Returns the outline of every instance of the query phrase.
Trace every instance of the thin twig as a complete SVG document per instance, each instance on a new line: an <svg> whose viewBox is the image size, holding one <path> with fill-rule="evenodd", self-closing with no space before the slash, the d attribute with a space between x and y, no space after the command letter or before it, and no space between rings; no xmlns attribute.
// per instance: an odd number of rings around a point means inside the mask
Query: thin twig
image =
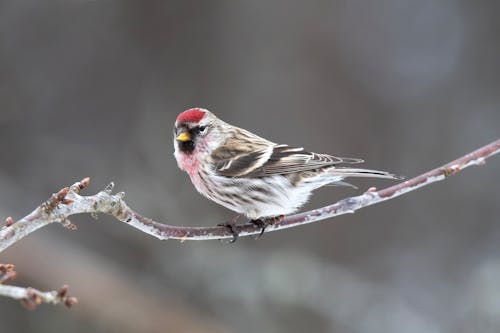
<svg viewBox="0 0 500 333"><path fill-rule="evenodd" d="M43 292L30 287L26 288L8 285L0 285L0 296L9 297L20 301L25 308L32 310L42 303L57 304L63 304L68 307L70 307L77 303L77 299L74 297L66 296L67 286L64 286L57 291L51 291Z"/></svg>
<svg viewBox="0 0 500 333"><path fill-rule="evenodd" d="M4 285L5 282L11 281L16 278L15 266L11 264L0 264L0 296L9 297L20 301L22 305L28 309L32 310L42 303L58 304L62 303L69 308L70 307L78 302L77 297L67 296L68 286L65 285L56 291L51 291L43 292L30 287L25 288L9 285Z"/></svg>
<svg viewBox="0 0 500 333"><path fill-rule="evenodd" d="M130 208L123 199L124 193L112 194L113 183L109 185L106 189L92 196L80 196L79 191L88 185L90 179L86 178L68 188L64 188L54 195L30 214L13 224L11 219L0 232L0 252L35 230L51 223L57 222L70 229L77 228L67 218L72 215L84 213L96 214L100 213L112 215L117 219L161 240L170 239L189 240L232 239L233 235L228 228L219 226L213 227L182 227L163 224L142 216ZM268 226L265 231L270 232L293 227L326 219L348 213L352 213L361 208L394 198L419 188L444 179L472 165L483 165L486 159L500 151L500 139L499 139L445 165L390 187L377 191L373 188L358 196L346 198L326 207L288 216L273 225ZM234 226L240 237L259 234L261 229L252 224L248 223Z"/></svg>

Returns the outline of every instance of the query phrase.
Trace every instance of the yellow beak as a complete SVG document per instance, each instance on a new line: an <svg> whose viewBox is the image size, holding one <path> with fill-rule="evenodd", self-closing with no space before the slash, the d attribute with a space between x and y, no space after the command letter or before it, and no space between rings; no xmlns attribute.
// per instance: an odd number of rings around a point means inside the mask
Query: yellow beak
<svg viewBox="0 0 500 333"><path fill-rule="evenodd" d="M177 134L176 140L179 141L183 142L191 140L191 138L188 132L181 132L178 136Z"/></svg>

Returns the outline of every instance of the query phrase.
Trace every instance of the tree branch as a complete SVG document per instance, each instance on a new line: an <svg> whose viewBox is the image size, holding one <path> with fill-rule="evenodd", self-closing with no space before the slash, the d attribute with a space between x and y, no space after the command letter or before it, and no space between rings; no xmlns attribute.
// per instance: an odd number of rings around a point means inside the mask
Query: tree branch
<svg viewBox="0 0 500 333"><path fill-rule="evenodd" d="M69 286L65 285L56 291L43 292L30 287L26 288L2 284L5 282L13 280L16 276L15 267L11 264L0 264L0 296L6 296L20 301L22 305L28 309L32 310L42 303L59 304L61 303L68 307L70 307L77 303L77 297L72 297L67 295L68 287Z"/></svg>
<svg viewBox="0 0 500 333"><path fill-rule="evenodd" d="M57 193L27 216L14 223L11 218L7 218L5 227L0 230L0 252L32 232L42 227L55 222L60 223L67 228L76 230L76 226L69 221L68 216L84 213L96 214L100 213L107 214L161 240L169 239L188 240L232 239L233 235L228 228L219 226L213 227L182 227L163 224L142 216L130 208L123 199L125 193L112 194L113 183L109 185L106 189L92 196L80 196L80 191L89 184L88 177L68 188L64 188ZM444 179L472 165L483 165L486 159L500 151L500 139L499 139L445 165L390 187L378 191L373 187L361 195L341 200L334 204L317 209L289 216L273 225L268 226L264 232L276 231L322 220L348 213L352 213L361 208L394 198L419 188ZM240 237L259 234L261 229L251 223L235 225L235 229Z"/></svg>
<svg viewBox="0 0 500 333"><path fill-rule="evenodd" d="M107 214L161 240L170 239L189 240L232 239L234 234L226 227L221 226L213 227L182 227L163 224L142 216L130 208L125 202L123 192L112 194L113 182L102 191L92 196L81 196L79 191L88 186L90 179L86 178L70 187L65 187L53 195L31 213L15 223L11 217L6 218L5 225L0 231L0 252L31 233L49 224L56 222L71 230L76 230L76 225L70 222L69 216L77 214L88 213L95 217L100 213ZM500 139L499 139L445 165L403 182L379 191L372 187L362 195L347 198L325 207L289 216L274 224L267 227L264 232L269 232L297 226L322 220L347 213L352 213L361 208L394 198L419 188L444 179L472 165L483 165L486 159L500 151ZM43 302L54 304L62 303L69 307L77 303L77 298L67 296L67 285L56 291L43 292L35 289L4 285L4 282L14 279L16 275L13 265L0 264L0 296L5 296L20 300L26 308L33 309ZM241 236L255 235L261 232L260 228L251 223L235 225L234 230Z"/></svg>

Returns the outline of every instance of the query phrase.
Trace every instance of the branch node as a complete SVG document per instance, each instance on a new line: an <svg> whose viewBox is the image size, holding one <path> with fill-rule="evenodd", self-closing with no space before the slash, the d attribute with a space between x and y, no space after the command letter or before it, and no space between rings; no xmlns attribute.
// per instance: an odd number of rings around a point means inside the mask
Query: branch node
<svg viewBox="0 0 500 333"><path fill-rule="evenodd" d="M5 220L5 225L6 227L10 227L14 222L12 217L10 216L8 216Z"/></svg>
<svg viewBox="0 0 500 333"><path fill-rule="evenodd" d="M67 294L69 287L68 285L63 285L57 292L56 298L62 302L63 302L66 307L70 308L74 305L78 303L78 299L76 297L68 296Z"/></svg>
<svg viewBox="0 0 500 333"><path fill-rule="evenodd" d="M42 299L36 292L33 288L27 288L27 297L20 300L21 304L28 310L32 310L36 309L36 307L42 303Z"/></svg>
<svg viewBox="0 0 500 333"><path fill-rule="evenodd" d="M442 172L445 177L448 177L460 171L461 167L459 164L453 164L452 166L446 167L442 169Z"/></svg>
<svg viewBox="0 0 500 333"><path fill-rule="evenodd" d="M69 308L70 308L74 305L78 303L78 299L77 298L72 296L70 298L69 296L64 299L64 305Z"/></svg>
<svg viewBox="0 0 500 333"><path fill-rule="evenodd" d="M59 203L64 203L66 196L70 190L70 188L68 187L64 187L56 193L52 194L52 195L45 203L41 205L42 210L46 213L48 214L52 211L57 207Z"/></svg>
<svg viewBox="0 0 500 333"><path fill-rule="evenodd" d="M24 298L20 300L21 305L26 309L28 310L32 310L36 309L37 305L29 299L28 298Z"/></svg>
<svg viewBox="0 0 500 333"><path fill-rule="evenodd" d="M65 198L69 191L69 187L65 187L63 188L57 192L56 197L56 198L58 202L62 202Z"/></svg>
<svg viewBox="0 0 500 333"><path fill-rule="evenodd" d="M76 231L78 229L76 225L71 222L68 218L64 218L64 219L61 223L63 227L67 229L72 231Z"/></svg>
<svg viewBox="0 0 500 333"><path fill-rule="evenodd" d="M65 284L61 288L57 290L57 297L61 298L61 299L66 296L69 286Z"/></svg>
<svg viewBox="0 0 500 333"><path fill-rule="evenodd" d="M122 209L121 205L113 214L118 220L127 222L128 224L132 219L130 216L128 211L123 209Z"/></svg>
<svg viewBox="0 0 500 333"><path fill-rule="evenodd" d="M5 282L14 280L17 275L17 273L15 270L15 266L12 264L0 264L0 284L2 284Z"/></svg>
<svg viewBox="0 0 500 333"><path fill-rule="evenodd" d="M376 191L377 193L377 188L375 187L371 187L365 191L365 194L370 196L371 197L375 197L377 195Z"/></svg>
<svg viewBox="0 0 500 333"><path fill-rule="evenodd" d="M78 185L80 190L81 190L88 186L90 182L90 177L85 177L87 178L84 178L80 181Z"/></svg>
<svg viewBox="0 0 500 333"><path fill-rule="evenodd" d="M113 181L112 181L105 187L104 192L105 192L109 194L111 194L113 189L115 185Z"/></svg>
<svg viewBox="0 0 500 333"><path fill-rule="evenodd" d="M90 178L88 176L80 181L75 183L71 186L70 191L71 191L78 194L81 190L88 186L90 182Z"/></svg>

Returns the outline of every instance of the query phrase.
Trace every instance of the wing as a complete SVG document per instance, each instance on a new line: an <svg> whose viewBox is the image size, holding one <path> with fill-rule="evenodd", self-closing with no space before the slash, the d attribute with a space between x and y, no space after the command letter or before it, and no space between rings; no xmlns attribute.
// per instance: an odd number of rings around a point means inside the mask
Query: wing
<svg viewBox="0 0 500 333"><path fill-rule="evenodd" d="M285 145L270 145L257 150L248 151L240 149L236 150L231 154L225 146L218 149L223 149L223 153L215 151L213 155L224 155L226 158L219 159L216 165L216 171L219 175L229 177L262 177L280 174L287 174L304 171L320 169L338 164L345 163L349 164L362 163L364 160L352 158L343 158L322 154L311 153L307 152L302 148Z"/></svg>

